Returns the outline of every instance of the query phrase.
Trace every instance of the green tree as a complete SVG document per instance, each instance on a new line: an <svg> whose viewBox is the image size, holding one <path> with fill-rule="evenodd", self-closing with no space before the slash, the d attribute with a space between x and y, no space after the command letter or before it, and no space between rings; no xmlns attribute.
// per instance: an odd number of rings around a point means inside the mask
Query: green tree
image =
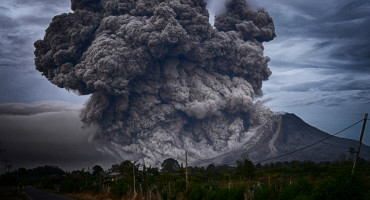
<svg viewBox="0 0 370 200"><path fill-rule="evenodd" d="M93 175L95 176L103 174L104 170L100 165L96 165L92 168L93 170Z"/></svg>
<svg viewBox="0 0 370 200"><path fill-rule="evenodd" d="M169 159L164 160L161 166L162 168L162 172L175 173L179 170L180 166L177 160L176 160L172 158L167 158Z"/></svg>
<svg viewBox="0 0 370 200"><path fill-rule="evenodd" d="M119 165L119 170L121 173L128 174L132 175L133 169L134 168L135 168L135 172L136 170L137 172L139 165L135 165L135 163L130 162L132 161L127 160L123 162Z"/></svg>
<svg viewBox="0 0 370 200"><path fill-rule="evenodd" d="M253 164L250 160L246 159L242 160L244 161L237 161L237 171L243 176L248 177L252 177L254 176L255 168Z"/></svg>

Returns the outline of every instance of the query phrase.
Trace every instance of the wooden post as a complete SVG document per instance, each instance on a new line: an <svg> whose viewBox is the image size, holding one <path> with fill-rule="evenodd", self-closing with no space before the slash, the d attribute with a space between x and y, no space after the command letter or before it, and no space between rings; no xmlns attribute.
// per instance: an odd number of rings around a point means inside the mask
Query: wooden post
<svg viewBox="0 0 370 200"><path fill-rule="evenodd" d="M188 165L187 156L187 152L185 152L186 164L185 168L186 182L186 190L189 191L189 187L188 176Z"/></svg>
<svg viewBox="0 0 370 200"><path fill-rule="evenodd" d="M356 156L353 167L352 171L352 175L351 173L352 177L353 177L356 165L359 155L362 142L362 140L365 130L367 120L368 116L368 113L365 114L365 115L363 124L361 133L358 147L356 152Z"/></svg>
<svg viewBox="0 0 370 200"><path fill-rule="evenodd" d="M87 182L88 178L90 172L89 165L88 168L86 175L85 173L86 179L86 186L87 188L87 184L88 180Z"/></svg>
<svg viewBox="0 0 370 200"><path fill-rule="evenodd" d="M134 190L134 194L136 194L136 190L135 181L135 165L133 162L133 182Z"/></svg>
<svg viewBox="0 0 370 200"><path fill-rule="evenodd" d="M269 173L268 178L268 185L270 189L271 183L271 177Z"/></svg>

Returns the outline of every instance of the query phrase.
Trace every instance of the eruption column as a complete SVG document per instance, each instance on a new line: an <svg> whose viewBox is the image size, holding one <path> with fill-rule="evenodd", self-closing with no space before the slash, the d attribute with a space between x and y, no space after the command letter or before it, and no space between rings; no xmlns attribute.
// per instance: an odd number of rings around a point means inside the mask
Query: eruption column
<svg viewBox="0 0 370 200"><path fill-rule="evenodd" d="M62 88L75 91L82 95L92 94L81 113L81 119L84 123L96 125L99 129L100 136L109 142L108 148L124 159L139 159L149 165L158 165L165 157L183 155L183 148L202 157L211 156L232 149L235 145L240 144L248 137L248 130L264 123L271 114L269 110L255 105L254 100L255 95L261 95L262 80L267 80L271 73L267 65L269 58L264 56L262 42L271 40L276 36L272 18L263 10L250 10L244 0L231 0L226 5L226 13L215 17L215 28L209 24L209 16L205 0L72 0L72 13L59 15L54 18L46 32L44 39L35 42L35 67L52 83Z"/></svg>

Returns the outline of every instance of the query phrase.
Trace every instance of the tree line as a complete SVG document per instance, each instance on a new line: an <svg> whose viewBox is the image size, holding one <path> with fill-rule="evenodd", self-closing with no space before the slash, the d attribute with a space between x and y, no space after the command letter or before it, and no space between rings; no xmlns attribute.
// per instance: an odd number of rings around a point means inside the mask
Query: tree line
<svg viewBox="0 0 370 200"><path fill-rule="evenodd" d="M248 159L238 161L235 166L209 164L205 166L191 166L187 168L188 172L189 189L186 189L186 168L172 157L163 161L161 168L150 167L126 160L126 161L112 165L107 171L98 165L93 166L91 170L82 169L69 172L63 170L56 166L44 166L31 169L20 168L12 172L2 175L0 179L0 186L20 186L31 185L37 188L51 190L59 193L71 195L85 193L102 199L106 198L115 199L197 199L201 200L254 199L282 199L286 200L293 199L370 199L370 162L365 160L361 159L354 177L350 176L352 162L344 160L340 161L315 163L311 161L295 161L253 165Z"/></svg>

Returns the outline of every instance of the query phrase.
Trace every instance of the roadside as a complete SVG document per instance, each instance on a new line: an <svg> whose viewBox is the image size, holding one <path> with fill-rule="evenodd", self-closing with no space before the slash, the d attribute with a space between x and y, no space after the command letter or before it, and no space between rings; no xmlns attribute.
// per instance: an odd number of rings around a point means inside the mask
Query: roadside
<svg viewBox="0 0 370 200"><path fill-rule="evenodd" d="M79 200L114 200L106 194L99 194L83 193L72 193L70 194L66 194L66 195L76 199Z"/></svg>
<svg viewBox="0 0 370 200"><path fill-rule="evenodd" d="M25 193L28 198L28 199L33 200L75 200L75 199L57 194L49 192L47 192L28 186L24 188L24 191Z"/></svg>
<svg viewBox="0 0 370 200"><path fill-rule="evenodd" d="M28 199L25 194L21 189L19 192L17 187L0 187L0 199L3 200L28 200Z"/></svg>

